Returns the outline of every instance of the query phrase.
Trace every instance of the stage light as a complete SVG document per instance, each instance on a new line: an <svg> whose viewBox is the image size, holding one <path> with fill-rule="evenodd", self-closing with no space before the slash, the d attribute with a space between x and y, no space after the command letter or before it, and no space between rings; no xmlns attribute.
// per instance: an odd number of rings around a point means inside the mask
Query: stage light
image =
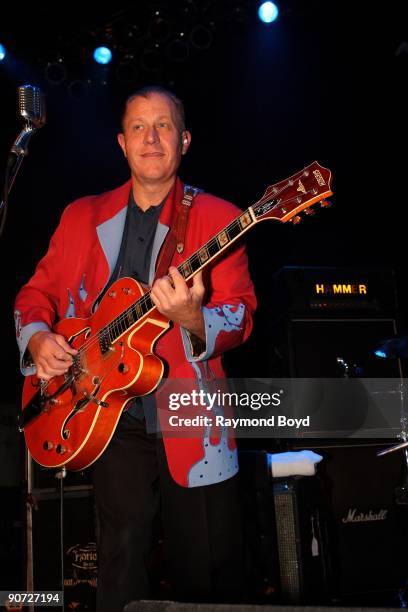
<svg viewBox="0 0 408 612"><path fill-rule="evenodd" d="M269 2L263 2L260 6L258 10L258 15L261 21L265 23L270 23L276 20L279 12L276 4L272 2L268 1Z"/></svg>
<svg viewBox="0 0 408 612"><path fill-rule="evenodd" d="M0 62L4 60L6 56L6 50L4 46L0 43Z"/></svg>
<svg viewBox="0 0 408 612"><path fill-rule="evenodd" d="M100 64L104 65L109 64L112 59L112 53L110 49L106 47L102 46L97 48L96 48L93 55L95 61Z"/></svg>
<svg viewBox="0 0 408 612"><path fill-rule="evenodd" d="M382 350L381 351L380 349L375 351L375 355L380 358L387 358L387 357L386 353Z"/></svg>

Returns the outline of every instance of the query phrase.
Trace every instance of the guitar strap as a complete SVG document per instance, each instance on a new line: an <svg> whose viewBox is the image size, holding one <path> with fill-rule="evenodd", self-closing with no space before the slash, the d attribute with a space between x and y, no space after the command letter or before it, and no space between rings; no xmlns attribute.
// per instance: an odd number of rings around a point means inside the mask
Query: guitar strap
<svg viewBox="0 0 408 612"><path fill-rule="evenodd" d="M184 185L184 194L181 203L177 203L177 208L176 213L173 218L172 225L161 251L156 269L154 280L167 275L173 256L176 250L179 254L183 252L187 225L190 209L194 199L202 190L188 185Z"/></svg>

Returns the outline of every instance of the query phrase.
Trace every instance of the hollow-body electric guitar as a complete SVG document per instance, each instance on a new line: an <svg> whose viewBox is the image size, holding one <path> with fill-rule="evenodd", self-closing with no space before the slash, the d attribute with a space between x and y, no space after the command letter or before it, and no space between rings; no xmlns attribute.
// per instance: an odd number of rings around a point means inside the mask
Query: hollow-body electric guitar
<svg viewBox="0 0 408 612"><path fill-rule="evenodd" d="M132 397L147 395L156 389L163 375L164 364L153 352L154 343L170 326L169 320L158 312L150 298L150 290L145 290L135 279L123 278L113 284L103 298L95 314L86 319L69 318L59 321L53 331L62 335L78 351L67 373L53 378L46 382L34 375L26 377L23 390L23 409L20 421L28 449L35 461L46 467L53 468L64 466L71 470L81 470L93 463L104 451L114 432L122 412ZM331 195L331 172L315 162L287 179L268 187L262 198L239 215L177 268L186 281L190 279L258 222L268 219L297 224L300 212L312 213L311 206L317 202L324 206L328 205L325 199Z"/></svg>

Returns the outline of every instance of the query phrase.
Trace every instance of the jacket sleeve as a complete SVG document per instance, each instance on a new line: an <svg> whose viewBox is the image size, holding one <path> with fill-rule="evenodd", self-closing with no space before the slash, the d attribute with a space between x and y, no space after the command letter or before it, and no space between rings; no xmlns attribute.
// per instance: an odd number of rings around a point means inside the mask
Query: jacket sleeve
<svg viewBox="0 0 408 612"><path fill-rule="evenodd" d="M33 334L39 331L50 330L53 326L58 312L60 275L58 271L63 264L64 258L65 211L59 225L51 239L47 253L39 262L33 276L20 290L15 300L15 320L17 339L20 352L20 365L23 375L30 375L35 373L35 368L31 361L31 357L26 349L29 341Z"/></svg>
<svg viewBox="0 0 408 612"><path fill-rule="evenodd" d="M256 306L256 299L253 284L250 277L245 246L241 243L214 260L205 283L208 290L208 300L202 308L205 325L205 347L203 342L201 354L197 354L196 346L187 330L181 329L186 357L190 362L207 360L211 357L215 357L240 344L249 337L253 324L253 316ZM237 213L243 212L233 206L234 214L229 211L228 218L224 219L223 228Z"/></svg>

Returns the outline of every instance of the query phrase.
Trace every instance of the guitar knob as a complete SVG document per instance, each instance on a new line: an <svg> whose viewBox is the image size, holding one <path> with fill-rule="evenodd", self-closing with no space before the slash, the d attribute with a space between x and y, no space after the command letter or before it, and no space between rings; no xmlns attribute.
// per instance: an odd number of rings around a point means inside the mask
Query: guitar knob
<svg viewBox="0 0 408 612"><path fill-rule="evenodd" d="M59 454L64 454L66 451L66 449L63 445L59 444L58 444L56 448L56 452Z"/></svg>
<svg viewBox="0 0 408 612"><path fill-rule="evenodd" d="M293 216L292 220L291 220L294 225L296 225L302 221L302 218L298 215L294 217Z"/></svg>
<svg viewBox="0 0 408 612"><path fill-rule="evenodd" d="M328 208L332 206L332 202L331 202L327 200L323 200L321 201L320 202L320 206L323 208Z"/></svg>
<svg viewBox="0 0 408 612"><path fill-rule="evenodd" d="M315 215L315 210L312 208L308 208L303 211L305 215L311 216Z"/></svg>
<svg viewBox="0 0 408 612"><path fill-rule="evenodd" d="M53 449L54 446L52 442L50 441L44 441L43 445L43 449L48 451Z"/></svg>

